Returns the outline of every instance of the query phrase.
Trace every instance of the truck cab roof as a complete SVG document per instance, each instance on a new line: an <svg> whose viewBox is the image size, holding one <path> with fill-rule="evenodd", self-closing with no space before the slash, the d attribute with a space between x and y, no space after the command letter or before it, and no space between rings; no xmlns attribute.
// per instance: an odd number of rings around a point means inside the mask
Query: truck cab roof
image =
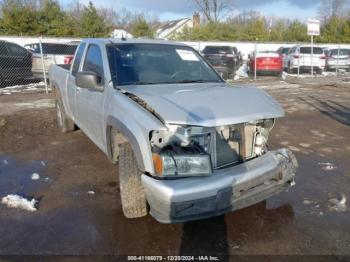
<svg viewBox="0 0 350 262"><path fill-rule="evenodd" d="M170 45L187 46L185 44L173 41L152 39L140 39L142 38L136 39L134 38L130 39L110 38L86 38L81 41L83 42L89 43L104 44L153 44L159 44Z"/></svg>

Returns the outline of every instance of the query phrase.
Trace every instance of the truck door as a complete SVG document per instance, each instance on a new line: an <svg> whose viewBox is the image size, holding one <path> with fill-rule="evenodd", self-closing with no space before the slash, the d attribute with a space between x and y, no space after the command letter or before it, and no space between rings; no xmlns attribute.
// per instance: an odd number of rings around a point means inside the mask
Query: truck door
<svg viewBox="0 0 350 262"><path fill-rule="evenodd" d="M85 49L86 45L85 43L81 43L79 46L74 59L71 70L71 74L69 74L66 81L68 82L66 83L67 89L67 97L68 105L65 105L67 110L70 111L70 115L73 116L73 120L76 122L76 93L76 89L75 78L80 68L80 66Z"/></svg>
<svg viewBox="0 0 350 262"><path fill-rule="evenodd" d="M99 91L86 88L76 87L76 97L77 113L79 121L80 126L87 135L101 148L103 148L104 128L103 124L104 122L103 115L104 95L104 91ZM97 74L100 82L99 81L100 86L105 84L103 64L102 54L101 49L98 45L94 44L89 44L86 52L81 71L86 72L93 72Z"/></svg>

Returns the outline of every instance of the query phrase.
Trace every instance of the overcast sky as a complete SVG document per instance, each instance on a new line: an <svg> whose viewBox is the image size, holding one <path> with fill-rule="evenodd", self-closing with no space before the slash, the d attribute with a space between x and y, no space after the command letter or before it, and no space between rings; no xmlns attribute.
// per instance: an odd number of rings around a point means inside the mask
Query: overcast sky
<svg viewBox="0 0 350 262"><path fill-rule="evenodd" d="M315 18L317 15L317 11L321 0L232 0L233 6L236 11L246 11L253 10L261 12L264 15L271 15L288 18L297 18L305 21L308 18ZM111 7L117 10L124 7L132 11L140 11L145 12L151 15L154 14L158 16L161 20L168 20L186 17L190 17L197 7L193 4L193 0L98 0L100 1L92 0L93 3L97 6ZM64 3L68 3L71 1L65 0L60 0ZM88 0L82 0L83 3L88 3Z"/></svg>

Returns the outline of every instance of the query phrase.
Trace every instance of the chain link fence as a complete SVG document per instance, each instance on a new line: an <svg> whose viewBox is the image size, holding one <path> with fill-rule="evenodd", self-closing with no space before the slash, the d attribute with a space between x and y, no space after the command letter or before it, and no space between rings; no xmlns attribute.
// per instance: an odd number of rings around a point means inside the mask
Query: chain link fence
<svg viewBox="0 0 350 262"><path fill-rule="evenodd" d="M63 64L70 65L73 59L75 51L80 41L70 41L64 42L60 41L54 42L46 42L40 38L33 38L30 42L23 45L8 41L0 40L0 88L31 84L36 82L38 86L45 88L46 92L48 92L49 81L48 76L49 67L53 64Z"/></svg>
<svg viewBox="0 0 350 262"><path fill-rule="evenodd" d="M308 80L312 80L316 78L331 79L340 79L345 78L349 79L350 75L350 45L334 45L334 44L318 46L319 45L312 46L309 44L300 44L285 46L281 46L262 44L255 44L249 53L242 54L239 49L232 45L224 45L224 43L219 45L211 44L207 45L200 50L202 54L223 77L230 81L238 80L251 79L255 80L266 79L266 76L273 76L284 79L289 78L296 78Z"/></svg>
<svg viewBox="0 0 350 262"><path fill-rule="evenodd" d="M229 42L183 42L193 47L202 54L223 77L229 81L242 81L266 79L266 76L272 76L278 79L306 79L315 80L316 78L324 80L350 78L350 45L331 44L327 45L315 45L312 49L310 44L257 43ZM54 38L50 39L37 37L25 38L12 38L0 37L0 52L0 88L12 86L36 83L48 91L48 70L51 64L71 64L75 51L79 43L79 39Z"/></svg>

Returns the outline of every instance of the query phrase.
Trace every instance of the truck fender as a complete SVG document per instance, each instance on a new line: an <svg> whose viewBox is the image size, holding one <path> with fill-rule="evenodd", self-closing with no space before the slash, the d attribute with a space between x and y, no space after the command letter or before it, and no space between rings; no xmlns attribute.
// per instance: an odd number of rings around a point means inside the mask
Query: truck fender
<svg viewBox="0 0 350 262"><path fill-rule="evenodd" d="M153 169L151 170L146 170L151 168L150 165L145 164L147 156L147 154L143 154L140 145L141 141L138 140L144 138L136 138L134 134L135 132L131 131L122 121L113 117L108 117L107 120L106 138L107 146L107 153L108 157L112 162L116 162L112 150L112 134L112 129L117 131L118 134L120 134L121 142L129 142L132 148L136 158L138 165L139 170L143 172L149 172L153 173ZM153 168L153 162L150 156L150 160ZM148 142L147 140L143 142Z"/></svg>

